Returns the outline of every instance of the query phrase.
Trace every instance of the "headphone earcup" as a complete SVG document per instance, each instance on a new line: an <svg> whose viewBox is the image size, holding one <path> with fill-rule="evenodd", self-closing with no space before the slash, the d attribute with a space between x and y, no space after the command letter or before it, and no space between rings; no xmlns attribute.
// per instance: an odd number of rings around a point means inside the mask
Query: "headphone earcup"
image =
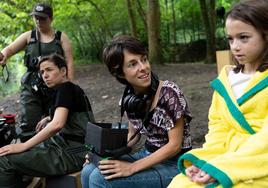
<svg viewBox="0 0 268 188"><path fill-rule="evenodd" d="M131 96L132 95L127 95L123 97L122 100L122 104L121 104L124 110L128 111L128 102Z"/></svg>
<svg viewBox="0 0 268 188"><path fill-rule="evenodd" d="M152 98L155 94L157 91L159 84L159 80L157 75L152 72L151 73L151 84L149 93L144 94L140 95L135 95L134 90L130 85L127 85L127 86L124 91L121 103L121 116L123 116L124 111L126 111L130 113L135 113L137 116L142 117L146 114L146 110L151 108L149 107L148 109L148 105L152 99Z"/></svg>
<svg viewBox="0 0 268 188"><path fill-rule="evenodd" d="M122 104L124 109L128 112L134 112L134 113L142 111L144 106L145 101L144 101L142 97L134 95L135 94L129 94L124 97L123 104Z"/></svg>

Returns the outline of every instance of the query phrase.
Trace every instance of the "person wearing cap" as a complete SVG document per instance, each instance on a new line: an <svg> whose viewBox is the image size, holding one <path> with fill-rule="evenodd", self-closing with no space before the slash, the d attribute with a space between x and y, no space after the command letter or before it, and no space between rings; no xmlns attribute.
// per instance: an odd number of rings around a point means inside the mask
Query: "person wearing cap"
<svg viewBox="0 0 268 188"><path fill-rule="evenodd" d="M40 57L54 53L64 56L68 67L68 77L71 81L73 78L73 59L71 45L70 41L65 33L56 30L51 26L53 19L53 9L49 4L43 3L37 3L30 14L33 18L36 28L21 34L21 35L1 51L4 57L0 61L0 65L4 65L7 63L7 59L22 50L25 50L24 64L27 68L27 72L23 76L21 80L21 93L20 97L21 109L21 116L20 127L22 130L22 135L27 135L34 132L35 126L43 116L48 114L49 98L49 91L38 74L37 64Z"/></svg>

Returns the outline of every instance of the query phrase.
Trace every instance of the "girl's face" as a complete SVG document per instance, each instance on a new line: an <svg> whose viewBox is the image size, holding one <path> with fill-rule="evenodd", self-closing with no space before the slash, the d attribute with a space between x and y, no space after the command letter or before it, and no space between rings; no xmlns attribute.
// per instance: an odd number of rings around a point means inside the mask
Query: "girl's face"
<svg viewBox="0 0 268 188"><path fill-rule="evenodd" d="M126 50L124 50L124 57L123 70L124 76L123 76L132 86L137 94L139 93L143 93L147 90L151 83L151 69L147 56L134 54L131 53Z"/></svg>
<svg viewBox="0 0 268 188"><path fill-rule="evenodd" d="M248 73L251 72L255 72L258 67L262 62L261 60L261 56L265 48L267 48L266 44L266 40L259 31L254 28L253 26L239 20L236 20L231 18L227 18L226 22L226 26L227 36L228 38L231 51L234 57L238 62L240 64L245 65L244 70L244 72Z"/></svg>
<svg viewBox="0 0 268 188"><path fill-rule="evenodd" d="M46 84L49 88L54 88L56 87L67 80L66 72L66 68L64 67L60 69L52 62L48 60L43 62L42 62L39 69L43 79Z"/></svg>

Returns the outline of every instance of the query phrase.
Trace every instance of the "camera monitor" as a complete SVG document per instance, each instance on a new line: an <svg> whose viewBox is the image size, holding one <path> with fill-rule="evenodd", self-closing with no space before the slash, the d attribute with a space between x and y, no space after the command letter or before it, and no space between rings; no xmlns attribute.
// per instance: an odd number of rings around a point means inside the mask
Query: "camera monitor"
<svg viewBox="0 0 268 188"><path fill-rule="evenodd" d="M93 157L92 161L94 164L98 164L99 160L110 157L115 158L123 154L123 152L127 152L127 138L128 130L126 125L122 126L118 123L93 123L89 122L87 126L87 132L85 140L85 144L88 145L93 148Z"/></svg>

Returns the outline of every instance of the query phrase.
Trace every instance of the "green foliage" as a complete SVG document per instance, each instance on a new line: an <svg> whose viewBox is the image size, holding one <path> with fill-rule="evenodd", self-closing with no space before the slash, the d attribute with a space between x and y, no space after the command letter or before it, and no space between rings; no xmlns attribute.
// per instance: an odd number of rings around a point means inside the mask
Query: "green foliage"
<svg viewBox="0 0 268 188"><path fill-rule="evenodd" d="M30 5L31 8L31 1L29 1L21 0L12 1L6 0L1 0L0 5L0 30L1 34L0 39L0 43L2 47L5 46L15 39L18 35L32 27L33 23L30 22L31 18L29 14L31 11L27 5Z"/></svg>
<svg viewBox="0 0 268 188"><path fill-rule="evenodd" d="M69 36L72 40L74 48L74 52L76 59L88 59L90 60L99 59L100 53L104 44L109 40L116 34L127 33L128 29L127 10L126 12L124 0L113 0L108 3L105 1L97 1L99 0L91 1L77 1L73 0L65 1L67 3L61 3L60 4L61 0L56 0L52 2L54 3L55 15L54 25L58 28L65 31ZM118 19L120 18L126 18L124 19Z"/></svg>
<svg viewBox="0 0 268 188"><path fill-rule="evenodd" d="M85 64L97 62L100 58L103 47L113 36L121 34L130 34L130 27L127 9L126 0L45 0L53 5L54 13L53 27L65 32L72 41L75 63L81 64ZM160 4L161 18L161 42L165 62L174 62L179 58L175 58L185 51L189 47L197 41L204 40L206 35L204 28L198 0L159 0ZM9 44L22 33L33 28L34 24L29 14L37 0L0 0L0 49ZM147 29L143 20L144 18L141 13L147 11L147 1L141 0L131 0L133 7L133 12L135 16L138 36L143 42L147 42ZM215 7L223 6L228 11L232 5L239 0L218 0ZM225 35L221 22L217 19L216 37L222 39ZM15 61L17 66L22 60L23 54L22 54L9 61ZM11 70L13 65L9 65ZM138 6L140 1L141 7ZM1 94L3 89L0 89Z"/></svg>
<svg viewBox="0 0 268 188"><path fill-rule="evenodd" d="M21 54L19 54L10 59L10 60L7 66L8 68L9 75L9 79L6 83L4 78L8 75L7 74L6 70L1 69L0 72L0 100L4 97L18 91L20 86L20 82L21 78L25 71L25 68L22 62L20 63L18 63L21 58ZM3 72L4 70L4 74Z"/></svg>
<svg viewBox="0 0 268 188"><path fill-rule="evenodd" d="M94 60L100 58L100 53L104 44L111 39L114 35L123 34L130 34L130 29L126 4L126 0L47 0L44 2L51 2L54 10L54 19L53 26L58 29L64 31L70 38L72 42L75 59L83 59ZM170 45L173 46L190 43L197 40L203 39L205 36L203 24L200 13L199 0L182 0L178 1L174 0L159 0L161 11L161 41L165 52L173 51ZM35 27L29 14L37 0L1 0L0 5L0 29L1 33L0 40L0 47L4 47L16 38L20 34ZM146 29L139 13L140 9L136 0L132 0L133 6L133 10L136 20L138 35L141 40L146 41L147 37ZM219 0L216 7L223 6L228 10L234 2L239 0ZM222 25L218 22L216 36L223 37L224 33L221 29ZM143 9L146 13L147 8L146 1L140 0ZM166 53L166 60L172 59L173 53ZM173 18L173 11L176 16Z"/></svg>

